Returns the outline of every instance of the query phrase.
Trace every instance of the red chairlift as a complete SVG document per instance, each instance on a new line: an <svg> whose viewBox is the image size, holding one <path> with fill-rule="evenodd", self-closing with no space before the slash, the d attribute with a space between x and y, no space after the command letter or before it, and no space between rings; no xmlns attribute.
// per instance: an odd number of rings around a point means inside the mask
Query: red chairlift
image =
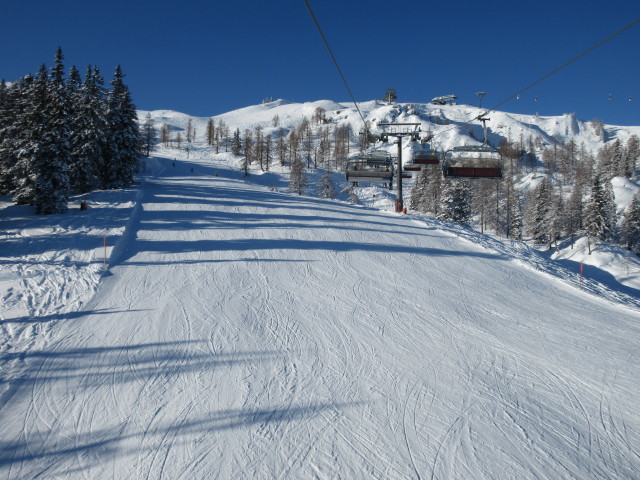
<svg viewBox="0 0 640 480"><path fill-rule="evenodd" d="M480 146L467 146L455 147L445 155L445 159L443 167L443 173L445 177L454 178L486 178L491 179L502 178L502 159L498 151L486 145Z"/></svg>
<svg viewBox="0 0 640 480"><path fill-rule="evenodd" d="M435 150L429 149L423 149L423 150L415 153L413 159L413 163L419 165L434 165L440 163L440 158L438 154Z"/></svg>

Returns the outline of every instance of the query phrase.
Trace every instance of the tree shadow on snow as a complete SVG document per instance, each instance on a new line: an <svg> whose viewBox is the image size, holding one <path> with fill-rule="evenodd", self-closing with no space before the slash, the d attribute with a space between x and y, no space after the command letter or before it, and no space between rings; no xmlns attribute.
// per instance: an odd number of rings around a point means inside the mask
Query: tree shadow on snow
<svg viewBox="0 0 640 480"><path fill-rule="evenodd" d="M99 429L87 433L51 431L31 431L28 437L13 441L0 440L0 468L11 468L25 475L46 469L50 475L69 473L69 466L75 466L74 472L79 472L112 462L118 461L118 457L135 457L141 454L157 451L159 447L166 448L180 448L183 444L192 446L195 439L202 443L218 441L212 433L235 429L247 429L280 423L286 424L299 421L310 420L328 412L337 415L345 409L357 407L359 403L332 403L328 402L303 405L291 405L256 408L229 409L216 411L201 416L187 417L179 422L172 418L152 430L128 432L125 424L115 426L109 429Z"/></svg>
<svg viewBox="0 0 640 480"><path fill-rule="evenodd" d="M140 310L116 310L103 309L99 310L77 311L65 313L59 313L35 317L31 316L18 317L14 318L6 318L0 321L0 325L11 323L22 323L26 324L31 323L35 323L48 322L60 320L68 320L80 318L86 315L105 315L137 311L142 311Z"/></svg>

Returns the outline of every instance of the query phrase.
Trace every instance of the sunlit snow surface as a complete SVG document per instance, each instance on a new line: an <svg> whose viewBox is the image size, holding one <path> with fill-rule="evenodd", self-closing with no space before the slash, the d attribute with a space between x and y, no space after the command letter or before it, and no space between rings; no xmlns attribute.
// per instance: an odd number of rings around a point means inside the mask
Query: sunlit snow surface
<svg viewBox="0 0 640 480"><path fill-rule="evenodd" d="M246 181L225 154L215 156L195 150L148 162L141 187L117 194L98 192L89 196L90 209L43 219L13 206L2 209L0 356L0 478L190 478L571 479L628 479L640 477L640 302L637 288L621 284L597 266L589 266L581 288L575 260L551 261L546 253L428 218L287 193L286 176L256 173ZM362 202L386 208L393 197L384 192L362 189ZM104 236L111 248L108 272L101 272Z"/></svg>

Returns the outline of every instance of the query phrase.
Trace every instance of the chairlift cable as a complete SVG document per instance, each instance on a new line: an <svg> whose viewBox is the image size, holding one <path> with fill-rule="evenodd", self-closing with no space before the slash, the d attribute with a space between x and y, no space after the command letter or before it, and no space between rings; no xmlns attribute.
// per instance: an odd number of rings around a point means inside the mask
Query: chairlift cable
<svg viewBox="0 0 640 480"><path fill-rule="evenodd" d="M509 97L495 105L494 107L484 112L481 116L495 110L499 107L508 102L517 96L543 81L591 52L624 32L640 22L640 17L639 17L620 29L576 56L561 65L538 79L529 85L513 94Z"/></svg>
<svg viewBox="0 0 640 480"><path fill-rule="evenodd" d="M477 119L495 110L522 93L528 90L576 61L624 32L639 23L640 23L640 17L639 17L620 29L576 56L566 62L529 85L513 94L490 109L486 110L481 114L474 119ZM456 128L456 126L434 134L433 137L440 135Z"/></svg>
<svg viewBox="0 0 640 480"><path fill-rule="evenodd" d="M365 126L366 128L366 122L363 115L360 110L357 104L353 94L347 82L345 77L342 72L337 61L321 28L316 18L310 5L308 0L304 0L305 4L316 27L331 57L342 80Z"/></svg>

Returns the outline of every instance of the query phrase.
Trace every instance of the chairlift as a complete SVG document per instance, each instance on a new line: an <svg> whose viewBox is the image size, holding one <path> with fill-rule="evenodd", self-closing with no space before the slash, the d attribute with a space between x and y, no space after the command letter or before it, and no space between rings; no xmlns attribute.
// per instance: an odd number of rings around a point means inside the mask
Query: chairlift
<svg viewBox="0 0 640 480"><path fill-rule="evenodd" d="M502 178L502 158L498 151L487 145L479 146L461 146L455 147L446 153L443 168L443 173L445 177L452 178L484 178L493 179Z"/></svg>
<svg viewBox="0 0 640 480"><path fill-rule="evenodd" d="M430 148L428 144L422 144L419 150L412 152L412 157L407 162L403 164L403 170L408 171L420 171L423 165L434 165L440 163L440 158L438 152L435 150Z"/></svg>
<svg viewBox="0 0 640 480"><path fill-rule="evenodd" d="M368 182L373 183L377 182L384 183L391 185L393 177L393 168L392 157L387 151L377 150L367 153L354 155L348 159L345 173L347 182Z"/></svg>

